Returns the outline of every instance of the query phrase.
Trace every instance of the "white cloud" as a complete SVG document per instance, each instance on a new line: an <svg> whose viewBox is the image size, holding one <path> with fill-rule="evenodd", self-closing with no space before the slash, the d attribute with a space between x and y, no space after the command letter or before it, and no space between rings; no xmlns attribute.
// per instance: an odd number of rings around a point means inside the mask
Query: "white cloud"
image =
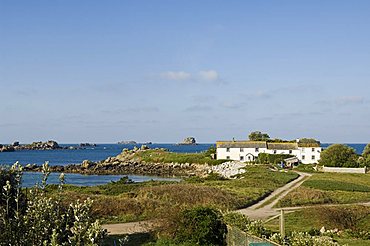
<svg viewBox="0 0 370 246"><path fill-rule="evenodd" d="M213 70L203 70L205 71L200 71L199 73L199 77L203 80L211 81L215 81L219 79L219 76L217 71Z"/></svg>
<svg viewBox="0 0 370 246"><path fill-rule="evenodd" d="M191 74L183 71L169 71L161 73L161 77L164 79L171 80L187 80L191 78Z"/></svg>
<svg viewBox="0 0 370 246"><path fill-rule="evenodd" d="M356 104L360 104L364 103L364 98L361 96L346 96L344 97L338 98L336 102L338 103L336 104L343 105Z"/></svg>

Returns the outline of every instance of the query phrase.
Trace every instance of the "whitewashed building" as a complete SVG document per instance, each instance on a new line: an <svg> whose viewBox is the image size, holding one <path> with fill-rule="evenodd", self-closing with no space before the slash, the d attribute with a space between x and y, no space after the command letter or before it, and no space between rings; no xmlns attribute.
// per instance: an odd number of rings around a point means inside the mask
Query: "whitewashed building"
<svg viewBox="0 0 370 246"><path fill-rule="evenodd" d="M282 142L280 143L264 141L216 141L217 153L217 159L224 159L237 160L243 162L248 162L256 160L259 153L278 154L288 154L297 157L300 162L304 164L311 164L318 163L322 149L319 143L300 143L297 139L297 142Z"/></svg>

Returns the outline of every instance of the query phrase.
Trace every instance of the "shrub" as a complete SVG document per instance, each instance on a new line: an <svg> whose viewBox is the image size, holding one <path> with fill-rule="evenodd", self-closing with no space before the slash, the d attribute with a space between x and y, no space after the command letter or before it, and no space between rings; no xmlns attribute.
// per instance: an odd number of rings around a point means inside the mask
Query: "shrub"
<svg viewBox="0 0 370 246"><path fill-rule="evenodd" d="M177 243L186 242L192 243L196 245L225 245L226 226L222 220L222 216L220 212L214 209L207 207L195 207L197 208L188 209L184 210L180 215L180 216L176 233L175 239Z"/></svg>
<svg viewBox="0 0 370 246"><path fill-rule="evenodd" d="M0 205L0 236L0 244L5 245L99 245L105 235L105 231L101 229L99 222L92 219L91 214L91 209L92 201L88 199L82 203L78 201L70 204L66 207L62 205L60 197L61 192L58 199L54 199L46 196L45 190L47 178L50 172L46 162L43 166L43 179L42 184L31 189L26 199L22 197L21 188L22 167L16 163L10 170L1 169L2 173L0 183L4 182L3 178L7 179L2 187L2 198L6 202ZM64 176L62 173L60 177L61 183L59 187L60 193L64 182ZM12 184L11 180L15 180L17 182Z"/></svg>
<svg viewBox="0 0 370 246"><path fill-rule="evenodd" d="M233 212L225 215L224 218L225 221L228 225L236 227L243 231L256 236L261 237L270 235L270 232L263 227L262 221L259 220L253 221L244 215L243 215L239 213Z"/></svg>
<svg viewBox="0 0 370 246"><path fill-rule="evenodd" d="M331 167L359 167L359 163L357 162L358 158L358 156L353 148L350 147L345 145L339 144L335 144L330 146L321 153L320 165Z"/></svg>

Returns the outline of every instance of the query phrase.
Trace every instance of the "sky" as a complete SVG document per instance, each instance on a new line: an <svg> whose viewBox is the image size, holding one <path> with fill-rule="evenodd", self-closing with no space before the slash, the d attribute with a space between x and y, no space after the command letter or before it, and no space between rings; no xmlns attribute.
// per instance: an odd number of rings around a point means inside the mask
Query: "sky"
<svg viewBox="0 0 370 246"><path fill-rule="evenodd" d="M43 141L50 139L63 143L87 142L108 143L124 140L149 141L160 143L178 142L188 136L194 136L198 142L209 143L219 140L246 139L250 131L260 130L275 138L292 139L303 137L317 138L322 142L367 143L370 139L370 1L311 0L307 1L167 0L146 1L42 0L0 0L0 143Z"/></svg>

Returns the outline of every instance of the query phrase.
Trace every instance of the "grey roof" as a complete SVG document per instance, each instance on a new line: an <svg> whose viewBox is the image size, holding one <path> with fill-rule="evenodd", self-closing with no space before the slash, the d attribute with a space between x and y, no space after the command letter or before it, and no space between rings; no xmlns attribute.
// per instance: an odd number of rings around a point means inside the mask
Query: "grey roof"
<svg viewBox="0 0 370 246"><path fill-rule="evenodd" d="M298 149L298 147L297 143L267 143L267 147L268 149L285 150L291 150Z"/></svg>
<svg viewBox="0 0 370 246"><path fill-rule="evenodd" d="M216 144L218 148L267 148L267 143L263 141L217 141Z"/></svg>

